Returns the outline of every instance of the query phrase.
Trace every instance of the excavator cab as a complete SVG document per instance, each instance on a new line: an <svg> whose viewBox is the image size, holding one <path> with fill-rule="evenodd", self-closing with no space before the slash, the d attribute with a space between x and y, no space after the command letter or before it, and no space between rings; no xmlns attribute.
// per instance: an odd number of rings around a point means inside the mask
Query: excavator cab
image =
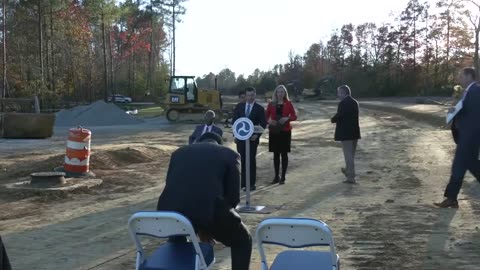
<svg viewBox="0 0 480 270"><path fill-rule="evenodd" d="M331 76L326 76L317 81L314 91L315 95L319 98L322 99L326 99L330 97L331 97L335 98L336 94L335 82L335 78Z"/></svg>
<svg viewBox="0 0 480 270"><path fill-rule="evenodd" d="M198 89L193 76L172 76L169 83L169 92L167 96L167 105L184 105L188 103L195 103L198 99Z"/></svg>
<svg viewBox="0 0 480 270"><path fill-rule="evenodd" d="M166 119L172 122L180 121L182 117L185 120L195 120L202 119L204 113L208 110L220 111L222 106L221 96L219 91L215 89L211 90L198 89L194 76L171 76L169 84L169 89L165 102L167 106Z"/></svg>

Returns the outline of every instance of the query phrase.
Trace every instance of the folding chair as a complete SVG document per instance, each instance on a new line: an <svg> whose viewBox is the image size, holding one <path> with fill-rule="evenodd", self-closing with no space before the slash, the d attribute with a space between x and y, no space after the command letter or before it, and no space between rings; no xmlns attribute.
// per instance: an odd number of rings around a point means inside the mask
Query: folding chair
<svg viewBox="0 0 480 270"><path fill-rule="evenodd" d="M136 270L208 270L215 260L214 257L213 246L208 243L200 243L198 239L191 223L185 216L175 212L166 212L158 211L156 212L140 212L136 213L129 219L128 224L129 233L136 246L137 251L136 260ZM148 257L145 256L139 236L141 235L159 238L169 238L170 240L160 246ZM171 241L171 239L181 239L181 241Z"/></svg>
<svg viewBox="0 0 480 270"><path fill-rule="evenodd" d="M319 270L340 270L339 257L336 253L332 233L328 225L321 221L305 218L267 218L258 225L256 232L256 239L262 262L262 270L290 270L295 269L308 270L312 269ZM263 244L267 244L278 245L297 250L287 250L279 253L275 258L270 269L268 265L263 247ZM299 248L314 247L330 247L325 251L298 250Z"/></svg>

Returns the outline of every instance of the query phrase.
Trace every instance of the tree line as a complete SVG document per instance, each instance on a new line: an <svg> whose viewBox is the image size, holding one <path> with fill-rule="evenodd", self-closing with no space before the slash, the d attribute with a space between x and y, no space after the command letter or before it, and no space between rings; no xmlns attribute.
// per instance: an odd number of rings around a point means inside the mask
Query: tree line
<svg viewBox="0 0 480 270"><path fill-rule="evenodd" d="M473 66L479 71L479 66L480 0L440 0L433 6L418 0L410 0L405 8L396 15L394 23L385 23L379 24L369 22L357 25L346 24L332 32L328 40L312 44L303 55L289 53L289 59L287 63L275 65L273 69L266 71L255 70L251 75L235 77L235 72L225 69L216 74L210 73L197 79L199 86L212 88L216 75L220 89L233 94L242 89L246 84L255 86L259 92L272 91L276 84L297 81L301 87L315 89L323 78L331 79L336 85L347 84L354 86L357 95L364 96L431 95L450 95L453 90L453 86L457 84L456 75L460 67Z"/></svg>
<svg viewBox="0 0 480 270"><path fill-rule="evenodd" d="M0 89L0 97L28 97L35 95L54 101L63 100L88 101L105 98L114 93L129 95L137 99L163 96L168 86L168 77L174 64L164 58L172 42L171 29L185 12L184 0L59 0L3 0L2 11L2 85ZM405 8L397 14L393 23L377 23L367 22L359 25L347 24L333 31L328 39L312 44L304 54L289 53L289 62L274 65L271 70L262 71L257 68L251 75L239 75L227 68L216 74L211 72L196 79L200 87L213 88L217 76L219 89L225 93L234 93L248 85L254 85L259 92L271 91L277 84L296 81L300 88L315 88L322 79L329 78L336 84L349 84L354 86L356 94L364 96L418 95L449 94L456 81L455 76L457 69L466 66L474 66L479 69L480 0L440 0L433 6L418 0L410 0Z"/></svg>
<svg viewBox="0 0 480 270"><path fill-rule="evenodd" d="M183 5L184 0L126 0L121 2L113 0L3 0L2 17L3 30L2 35L3 65L3 86L0 90L0 97L21 97L38 95L44 98L83 101L102 99L109 95L117 93L139 97L148 95L159 96L166 88L170 64L164 59L163 55L170 45L169 33L172 26L185 12Z"/></svg>

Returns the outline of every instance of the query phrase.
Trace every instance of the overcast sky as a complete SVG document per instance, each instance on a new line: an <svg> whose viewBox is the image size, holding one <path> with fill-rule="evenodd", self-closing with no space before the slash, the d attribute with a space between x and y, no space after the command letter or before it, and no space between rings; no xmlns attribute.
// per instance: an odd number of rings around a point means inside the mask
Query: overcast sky
<svg viewBox="0 0 480 270"><path fill-rule="evenodd" d="M238 74L250 75L256 68L263 70L271 69L276 64L288 62L288 54L290 50L303 55L312 43L328 40L332 30L348 23L359 24L367 22L383 23L393 21L392 11L397 14L405 8L409 0L339 0L331 1L309 0L190 0L185 3L187 11L183 18L183 23L177 24L176 39L176 74L201 76L210 72L218 73L222 69L227 67Z"/></svg>

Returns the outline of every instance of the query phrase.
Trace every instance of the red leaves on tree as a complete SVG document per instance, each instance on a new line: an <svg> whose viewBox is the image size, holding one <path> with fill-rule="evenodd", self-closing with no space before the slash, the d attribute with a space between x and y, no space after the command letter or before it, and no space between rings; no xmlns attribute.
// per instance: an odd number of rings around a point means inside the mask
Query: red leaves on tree
<svg viewBox="0 0 480 270"><path fill-rule="evenodd" d="M77 1L73 1L65 8L61 9L57 12L56 17L67 27L65 32L68 37L82 44L87 45L90 41L92 37L92 33L89 24L87 11Z"/></svg>
<svg viewBox="0 0 480 270"><path fill-rule="evenodd" d="M148 22L135 20L135 18L128 18L127 23L126 29L121 29L117 26L113 27L111 32L112 48L115 53L114 54L115 59L119 60L123 60L129 57L134 54L148 53L151 49L150 37L152 30Z"/></svg>

